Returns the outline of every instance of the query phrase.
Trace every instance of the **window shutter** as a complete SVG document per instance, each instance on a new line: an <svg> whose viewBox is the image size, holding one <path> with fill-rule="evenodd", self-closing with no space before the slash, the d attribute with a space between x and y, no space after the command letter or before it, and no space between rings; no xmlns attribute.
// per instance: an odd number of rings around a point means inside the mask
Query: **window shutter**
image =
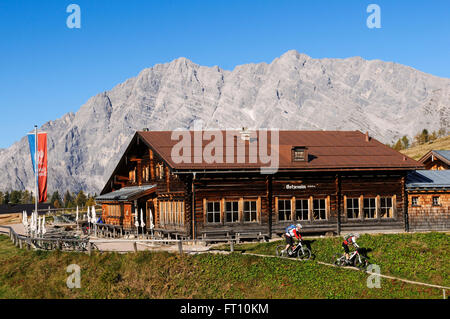
<svg viewBox="0 0 450 319"><path fill-rule="evenodd" d="M325 207L326 205L325 209L326 208L325 210L326 212L325 219L327 219L327 221L330 217L330 196L327 196L326 198L325 205L326 203Z"/></svg>
<svg viewBox="0 0 450 319"><path fill-rule="evenodd" d="M393 215L392 217L396 219L397 217L397 197L395 194L392 198L393 211ZM402 208L405 209L405 208L406 207Z"/></svg>
<svg viewBox="0 0 450 319"><path fill-rule="evenodd" d="M275 197L275 206L276 220L279 221L278 205L278 197Z"/></svg>
<svg viewBox="0 0 450 319"><path fill-rule="evenodd" d="M203 198L203 211L204 219L204 223L207 223L207 205L206 198Z"/></svg>
<svg viewBox="0 0 450 319"><path fill-rule="evenodd" d="M295 221L295 217L296 203L295 196L291 198L291 220Z"/></svg>
<svg viewBox="0 0 450 319"><path fill-rule="evenodd" d="M258 197L257 202L257 208L256 206L257 211L256 216L257 214L257 222L261 223L262 218L261 217L261 197Z"/></svg>

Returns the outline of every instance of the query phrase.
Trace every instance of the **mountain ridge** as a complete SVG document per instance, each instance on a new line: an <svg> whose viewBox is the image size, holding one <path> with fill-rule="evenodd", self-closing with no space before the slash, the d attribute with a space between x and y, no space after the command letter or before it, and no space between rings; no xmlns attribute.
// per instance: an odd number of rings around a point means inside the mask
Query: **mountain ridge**
<svg viewBox="0 0 450 319"><path fill-rule="evenodd" d="M424 127L430 130L449 127L450 79L437 77L398 63L354 57L342 59L315 59L291 49L268 64L264 62L239 65L232 70L226 70L216 66L202 66L182 57L144 69L135 76L116 85L111 89L100 93L88 99L76 113L70 112L57 119L46 122L40 129L49 133L49 190L64 190L98 192L103 186L135 131L147 128L151 130L192 129L195 120L202 120L206 129L239 127L320 130L354 130L367 131L382 142L391 142L403 135L412 136ZM31 162L25 137L6 149L0 149L0 175L5 181L0 189L32 189Z"/></svg>

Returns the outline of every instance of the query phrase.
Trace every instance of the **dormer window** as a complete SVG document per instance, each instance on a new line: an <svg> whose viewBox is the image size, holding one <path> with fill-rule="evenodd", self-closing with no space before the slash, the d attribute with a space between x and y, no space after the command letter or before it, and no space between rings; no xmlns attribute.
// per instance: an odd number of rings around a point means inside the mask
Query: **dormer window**
<svg viewBox="0 0 450 319"><path fill-rule="evenodd" d="M292 148L292 161L294 162L303 161L307 161L307 149L306 147L302 147L298 146Z"/></svg>

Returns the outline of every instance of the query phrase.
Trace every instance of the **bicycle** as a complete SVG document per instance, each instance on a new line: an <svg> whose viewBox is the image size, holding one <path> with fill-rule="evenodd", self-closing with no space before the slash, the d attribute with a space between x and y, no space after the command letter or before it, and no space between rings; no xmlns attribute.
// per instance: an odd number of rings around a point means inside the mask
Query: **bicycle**
<svg viewBox="0 0 450 319"><path fill-rule="evenodd" d="M311 257L311 253L310 249L304 246L303 247L302 241L299 241L297 245L292 246L292 245L289 246L287 250L285 250L285 245L278 245L276 248L276 256L281 257L296 257L300 260L309 260Z"/></svg>
<svg viewBox="0 0 450 319"><path fill-rule="evenodd" d="M350 255L348 260L346 259L345 254L339 253L334 254L332 259L332 263L336 266L353 266L361 270L366 270L369 265L369 263L368 258L360 254L360 249L358 248Z"/></svg>

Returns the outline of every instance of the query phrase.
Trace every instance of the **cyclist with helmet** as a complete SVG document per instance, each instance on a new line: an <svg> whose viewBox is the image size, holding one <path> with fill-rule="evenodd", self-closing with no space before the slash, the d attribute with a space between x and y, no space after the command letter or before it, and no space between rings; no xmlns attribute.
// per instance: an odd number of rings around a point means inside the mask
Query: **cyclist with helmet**
<svg viewBox="0 0 450 319"><path fill-rule="evenodd" d="M301 224L297 224L297 225L292 224L286 228L284 236L285 236L286 242L287 243L286 247L284 251L288 251L287 250L290 246L294 246L294 237L298 239L300 242L302 239L302 238L300 234L300 230L302 229L302 225Z"/></svg>
<svg viewBox="0 0 450 319"><path fill-rule="evenodd" d="M350 233L344 237L344 242L343 240L342 246L345 252L345 255L347 263L348 263L349 259L349 249L348 245L353 245L356 249L360 247L359 246L356 242L356 238L357 239L361 236L357 233L354 234Z"/></svg>

